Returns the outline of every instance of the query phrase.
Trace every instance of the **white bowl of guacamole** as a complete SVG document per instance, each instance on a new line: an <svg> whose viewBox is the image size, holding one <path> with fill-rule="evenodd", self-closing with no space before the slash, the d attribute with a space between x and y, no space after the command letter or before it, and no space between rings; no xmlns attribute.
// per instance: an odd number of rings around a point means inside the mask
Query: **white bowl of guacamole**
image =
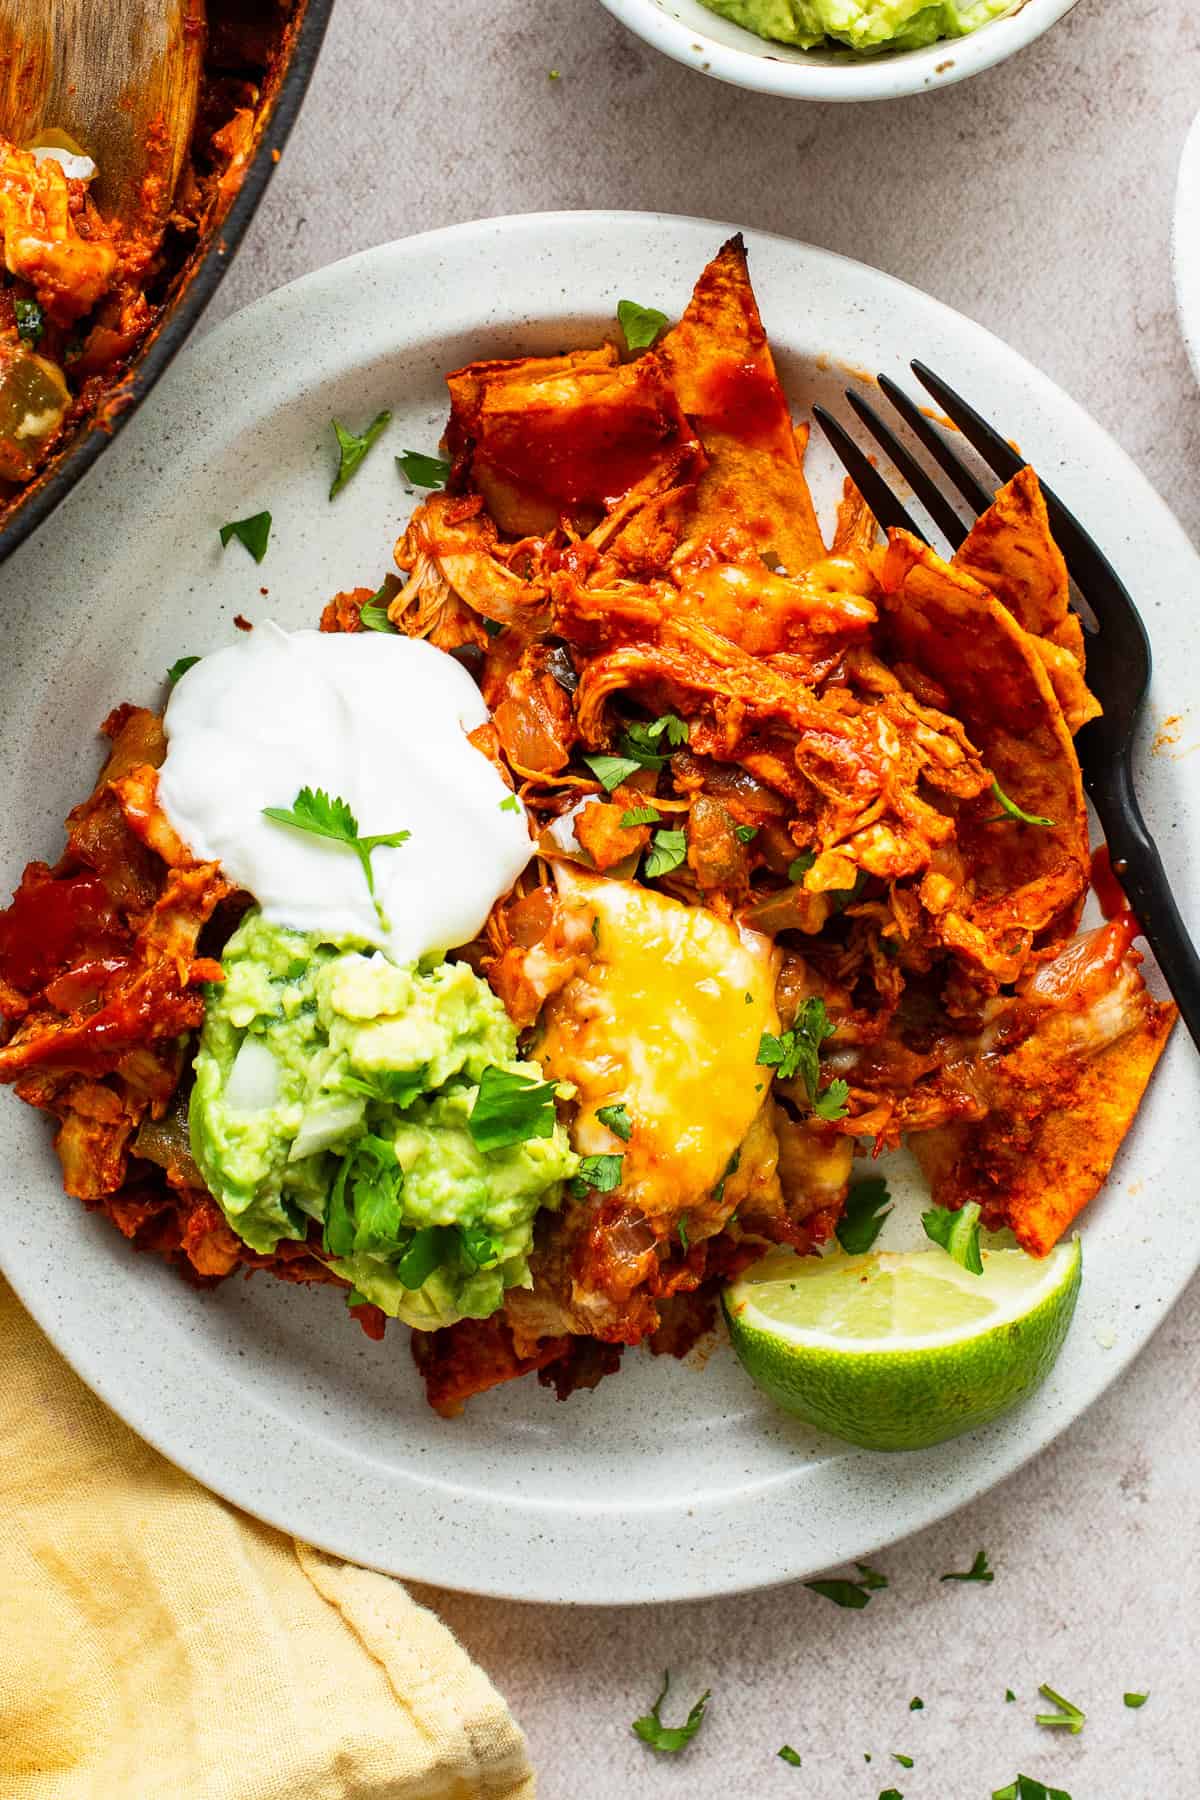
<svg viewBox="0 0 1200 1800"><path fill-rule="evenodd" d="M603 4L629 29L676 60L729 83L768 93L809 100L840 102L897 98L946 86L999 63L1032 42L1069 11L1079 0L603 0Z"/></svg>

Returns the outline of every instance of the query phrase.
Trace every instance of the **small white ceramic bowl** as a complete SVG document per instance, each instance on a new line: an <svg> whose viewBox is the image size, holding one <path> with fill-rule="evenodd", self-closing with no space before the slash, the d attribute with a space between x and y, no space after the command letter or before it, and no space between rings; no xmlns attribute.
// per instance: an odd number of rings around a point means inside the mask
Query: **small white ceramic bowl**
<svg viewBox="0 0 1200 1800"><path fill-rule="evenodd" d="M863 56L848 52L803 51L757 37L712 12L697 0L603 0L603 4L635 34L676 60L726 82L760 92L813 101L846 102L897 98L946 86L996 65L1035 40L1068 12L1078 0L1014 0L1011 11L965 37L941 41L921 50Z"/></svg>

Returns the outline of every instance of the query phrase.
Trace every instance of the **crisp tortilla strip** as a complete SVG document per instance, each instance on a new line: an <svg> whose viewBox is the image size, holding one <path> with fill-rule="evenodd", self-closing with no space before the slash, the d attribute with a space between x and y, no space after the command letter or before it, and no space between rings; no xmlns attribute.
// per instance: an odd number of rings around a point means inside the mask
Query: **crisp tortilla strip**
<svg viewBox="0 0 1200 1800"><path fill-rule="evenodd" d="M997 495L994 504L979 518L953 560L953 566L974 577L995 596L1034 639L1072 732L1102 710L1084 681L1084 647L1081 626L1069 609L1069 580L1064 558L1053 538L1044 499L1035 471L1026 465Z"/></svg>
<svg viewBox="0 0 1200 1800"><path fill-rule="evenodd" d="M839 503L832 551L834 555L864 556L878 544L879 527L864 497L852 479L847 477L844 483L842 499Z"/></svg>
<svg viewBox="0 0 1200 1800"><path fill-rule="evenodd" d="M471 477L501 531L522 535L551 531L563 516L590 528L606 511L666 462L677 470L679 449L691 445L697 464L703 456L661 366L652 355L618 366L611 346L581 356L470 365L448 377L453 409L446 438L457 459L468 459Z"/></svg>
<svg viewBox="0 0 1200 1800"><path fill-rule="evenodd" d="M1055 940L1073 931L1088 881L1089 858L1086 816L1080 773L1066 722L1041 660L1008 609L973 579L904 532L893 532L887 549L873 559L885 598L884 626L893 661L910 664L935 683L1007 796L1028 814L1053 820L1051 827L1024 825L1005 817L992 824L1001 810L987 793L959 810L958 837L974 897L967 905L944 915L941 924L948 945L986 966L1001 982L1014 979L1020 968L1008 953L1009 941L1052 928Z"/></svg>
<svg viewBox="0 0 1200 1800"><path fill-rule="evenodd" d="M1103 1185L1178 1015L1174 1005L1154 1002L1137 971L1140 958L1127 948L1134 926L1126 916L1069 945L1056 963L1074 980L1073 961L1085 969L1079 991L1056 993L1032 1032L1007 1055L992 1050L979 1077L990 1106L983 1120L912 1134L909 1141L930 1181L934 1201L954 1208L976 1200L988 1224L1010 1226L1030 1254L1044 1256ZM1053 968L1034 978L1055 982Z"/></svg>
<svg viewBox="0 0 1200 1800"><path fill-rule="evenodd" d="M700 481L689 533L696 539L722 535L739 523L757 550L771 553L790 574L799 574L826 554L802 465L802 445L798 444L749 278L744 244L739 236L730 240L701 276L684 316L653 353L668 373L683 411L696 428L710 461Z"/></svg>

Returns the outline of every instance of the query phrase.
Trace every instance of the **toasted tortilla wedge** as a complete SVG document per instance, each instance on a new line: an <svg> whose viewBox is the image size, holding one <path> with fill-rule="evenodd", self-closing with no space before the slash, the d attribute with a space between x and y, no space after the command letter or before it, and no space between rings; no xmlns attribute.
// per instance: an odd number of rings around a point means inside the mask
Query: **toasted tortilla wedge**
<svg viewBox="0 0 1200 1800"><path fill-rule="evenodd" d="M621 366L612 347L556 358L472 364L447 377L453 408L446 438L457 460L462 459L500 530L517 536L551 531L564 516L586 530L665 462L677 466L681 447L692 446L697 463L703 455L663 369L652 355Z"/></svg>
<svg viewBox="0 0 1200 1800"><path fill-rule="evenodd" d="M1069 610L1069 577L1063 556L1052 536L1046 506L1036 474L1028 465L998 492L993 506L979 518L953 560L953 565L980 582L1010 611L1017 622L1033 638L1072 732L1101 712L1100 706L1086 686L1083 634L1077 618Z"/></svg>
<svg viewBox="0 0 1200 1800"><path fill-rule="evenodd" d="M739 236L729 240L701 276L685 314L654 352L709 456L709 466L699 484L689 535L696 539L723 535L738 522L755 548L796 576L826 554L802 465L803 446L797 440L750 281L744 244Z"/></svg>
<svg viewBox="0 0 1200 1800"><path fill-rule="evenodd" d="M1003 982L1015 979L1034 936L1048 932L1051 942L1074 931L1089 878L1089 850L1081 777L1064 715L1040 658L1009 610L978 582L906 533L892 532L888 548L873 558L885 601L884 629L893 661L915 667L945 695L946 709L960 720L1006 796L1026 814L1053 822L1048 825L1021 824L987 793L958 812L958 841L968 876L969 896L940 918L944 942Z"/></svg>

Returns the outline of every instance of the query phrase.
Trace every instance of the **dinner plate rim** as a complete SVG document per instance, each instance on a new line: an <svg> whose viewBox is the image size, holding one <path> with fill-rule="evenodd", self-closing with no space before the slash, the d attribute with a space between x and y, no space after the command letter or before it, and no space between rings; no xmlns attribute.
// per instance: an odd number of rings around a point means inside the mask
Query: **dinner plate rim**
<svg viewBox="0 0 1200 1800"><path fill-rule="evenodd" d="M1190 365L1196 380L1200 383L1200 115L1199 111L1189 128L1180 157L1172 219L1171 252L1177 315Z"/></svg>
<svg viewBox="0 0 1200 1800"><path fill-rule="evenodd" d="M671 1573L661 1574L650 1554L634 1569L616 1553L622 1509L610 1509L618 1527L608 1560L573 1568L564 1548L571 1540L569 1509L497 1501L493 1525L509 1547L503 1573L493 1571L472 1538L479 1528L478 1507L460 1505L461 1495L424 1488L406 1474L394 1477L401 1495L422 1492L431 1523L419 1550L392 1556L361 1531L329 1529L282 1490L265 1500L252 1481L222 1465L219 1446L197 1443L172 1413L167 1419L138 1386L146 1365L108 1361L82 1318L61 1312L50 1271L21 1260L8 1234L0 1230L0 1265L25 1304L86 1383L152 1445L215 1491L264 1520L337 1554L425 1583L502 1598L551 1603L622 1604L708 1598L782 1584L879 1549L962 1507L1023 1466L1084 1412L1144 1347L1200 1263L1200 1248L1168 1265L1153 1315L1112 1348L1095 1355L1095 1377L1062 1413L1037 1413L1037 1428L1004 1430L943 1487L915 1471L937 1471L954 1445L915 1458L865 1459L875 1468L909 1466L893 1488L906 1496L813 1545L796 1545L775 1565L739 1575L734 1556L746 1528L756 1522L735 1497L710 1504L702 1524L730 1553L730 1563L670 1561L670 1544L695 1516L684 1494L639 1510L638 1527L659 1543ZM190 383L235 360L239 346L270 316L292 326L362 269L385 271L509 236L512 288L529 281L528 322L557 315L516 251L552 243L563 249L611 233L641 242L649 234L696 255L696 270L737 227L715 221L654 213L569 211L519 214L457 224L368 249L311 273L252 303L187 350L164 383L159 412ZM1143 508L1157 509L1157 523L1200 568L1179 523L1123 450L1078 404L994 334L917 288L849 258L775 234L746 230L753 268L755 249L850 274L871 297L902 292L1010 368L1072 428L1085 434L1086 454L1120 471ZM548 1532L560 1513L559 1544L549 1555L520 1561L514 1547L531 1528L527 1512ZM781 1495L774 1485L758 1510L762 1530L777 1530ZM594 296L563 291L562 316L590 310ZM358 1477L371 1464L347 1447L345 1471ZM844 1457L854 1486L865 1453ZM207 1395L195 1402L202 1417Z"/></svg>

